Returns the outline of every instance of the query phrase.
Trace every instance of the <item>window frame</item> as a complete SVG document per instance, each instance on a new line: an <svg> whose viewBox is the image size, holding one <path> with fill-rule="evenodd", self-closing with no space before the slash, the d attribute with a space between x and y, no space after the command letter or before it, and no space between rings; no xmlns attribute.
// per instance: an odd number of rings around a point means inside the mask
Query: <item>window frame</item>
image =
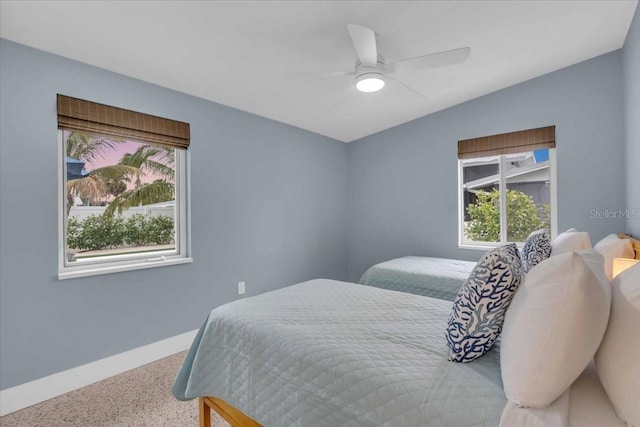
<svg viewBox="0 0 640 427"><path fill-rule="evenodd" d="M66 164L64 130L58 129L57 141L58 147L58 279L60 280L99 275L189 263L193 262L191 254L190 187L190 155L188 150L176 148L175 174L176 188L175 194L176 218L175 222L176 236L176 249L171 251L171 253L153 252L134 254L124 256L112 255L91 263L70 266L67 262L66 225L66 206L67 202L66 191Z"/></svg>
<svg viewBox="0 0 640 427"><path fill-rule="evenodd" d="M458 163L458 210L457 214L458 230L458 248L464 249L481 250L487 250L510 243L506 238L507 234L507 224L506 220L507 216L505 203L500 203L500 242L474 242L471 244L464 242L464 191L463 186L464 182L463 167L463 161L466 159L457 159ZM555 238L557 234L558 211L557 206L557 165L556 148L548 148L549 152L550 209L550 228L551 238ZM499 188L501 200L505 198L507 188L506 175L503 174L506 154L499 154ZM522 247L523 242L514 242L518 247ZM523 151L524 154L529 151Z"/></svg>

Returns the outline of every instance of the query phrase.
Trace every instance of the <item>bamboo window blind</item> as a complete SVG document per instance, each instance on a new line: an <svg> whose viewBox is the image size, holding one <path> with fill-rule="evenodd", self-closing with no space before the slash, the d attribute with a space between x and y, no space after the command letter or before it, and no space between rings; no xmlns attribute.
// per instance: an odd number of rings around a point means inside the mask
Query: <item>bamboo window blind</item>
<svg viewBox="0 0 640 427"><path fill-rule="evenodd" d="M505 154L518 153L547 148L555 148L556 144L555 137L555 126L548 126L539 128L513 132L476 138L458 141L458 158L463 159L483 157Z"/></svg>
<svg viewBox="0 0 640 427"><path fill-rule="evenodd" d="M190 128L188 123L168 119L84 100L57 94L57 103L58 128L74 131L103 134L123 138L128 138L174 148L187 149L190 143Z"/></svg>

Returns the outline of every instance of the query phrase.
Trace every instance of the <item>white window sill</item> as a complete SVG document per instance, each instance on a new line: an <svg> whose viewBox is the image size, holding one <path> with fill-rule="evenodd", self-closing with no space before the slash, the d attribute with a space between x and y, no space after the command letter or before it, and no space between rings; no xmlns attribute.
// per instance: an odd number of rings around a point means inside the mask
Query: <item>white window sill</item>
<svg viewBox="0 0 640 427"><path fill-rule="evenodd" d="M193 259L189 257L180 257L178 258L168 258L163 260L153 261L145 260L123 264L113 264L101 266L91 265L93 266L67 268L58 272L58 279L61 280L99 275L136 270L183 264L192 263Z"/></svg>
<svg viewBox="0 0 640 427"><path fill-rule="evenodd" d="M487 251L495 248L499 246L501 244L491 245L485 245L487 246L481 245L474 245L460 244L459 243L458 248L463 249L478 250L482 250Z"/></svg>
<svg viewBox="0 0 640 427"><path fill-rule="evenodd" d="M457 245L459 249L464 249L479 250L488 251L495 248L513 243L520 249L524 246L524 242L507 242L503 243L499 243L484 245L461 244Z"/></svg>

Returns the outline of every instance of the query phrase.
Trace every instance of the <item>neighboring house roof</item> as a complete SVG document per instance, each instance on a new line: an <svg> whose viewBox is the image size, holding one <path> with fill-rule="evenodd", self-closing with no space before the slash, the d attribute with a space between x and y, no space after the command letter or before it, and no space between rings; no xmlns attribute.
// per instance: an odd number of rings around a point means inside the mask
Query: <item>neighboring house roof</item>
<svg viewBox="0 0 640 427"><path fill-rule="evenodd" d="M541 182L549 180L549 161L548 160L539 163L515 167L507 172L507 184L534 182ZM499 174L495 174L483 178L468 182L463 185L465 189L471 191L483 188L498 183L500 179Z"/></svg>
<svg viewBox="0 0 640 427"><path fill-rule="evenodd" d="M84 168L85 162L81 160L66 156L67 180L71 180L83 178L89 174Z"/></svg>

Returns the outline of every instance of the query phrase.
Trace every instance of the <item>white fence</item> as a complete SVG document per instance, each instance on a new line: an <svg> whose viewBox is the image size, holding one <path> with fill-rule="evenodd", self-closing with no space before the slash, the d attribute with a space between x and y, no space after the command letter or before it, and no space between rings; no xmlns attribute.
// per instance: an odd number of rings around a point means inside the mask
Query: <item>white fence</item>
<svg viewBox="0 0 640 427"><path fill-rule="evenodd" d="M148 206L141 206L128 208L122 212L122 217L127 218L135 214L143 214L151 216L165 215L173 219L174 217L175 207L170 205L161 206L153 205ZM106 208L103 206L73 206L70 211L69 216L74 217L78 220L82 221L91 215L102 215Z"/></svg>

